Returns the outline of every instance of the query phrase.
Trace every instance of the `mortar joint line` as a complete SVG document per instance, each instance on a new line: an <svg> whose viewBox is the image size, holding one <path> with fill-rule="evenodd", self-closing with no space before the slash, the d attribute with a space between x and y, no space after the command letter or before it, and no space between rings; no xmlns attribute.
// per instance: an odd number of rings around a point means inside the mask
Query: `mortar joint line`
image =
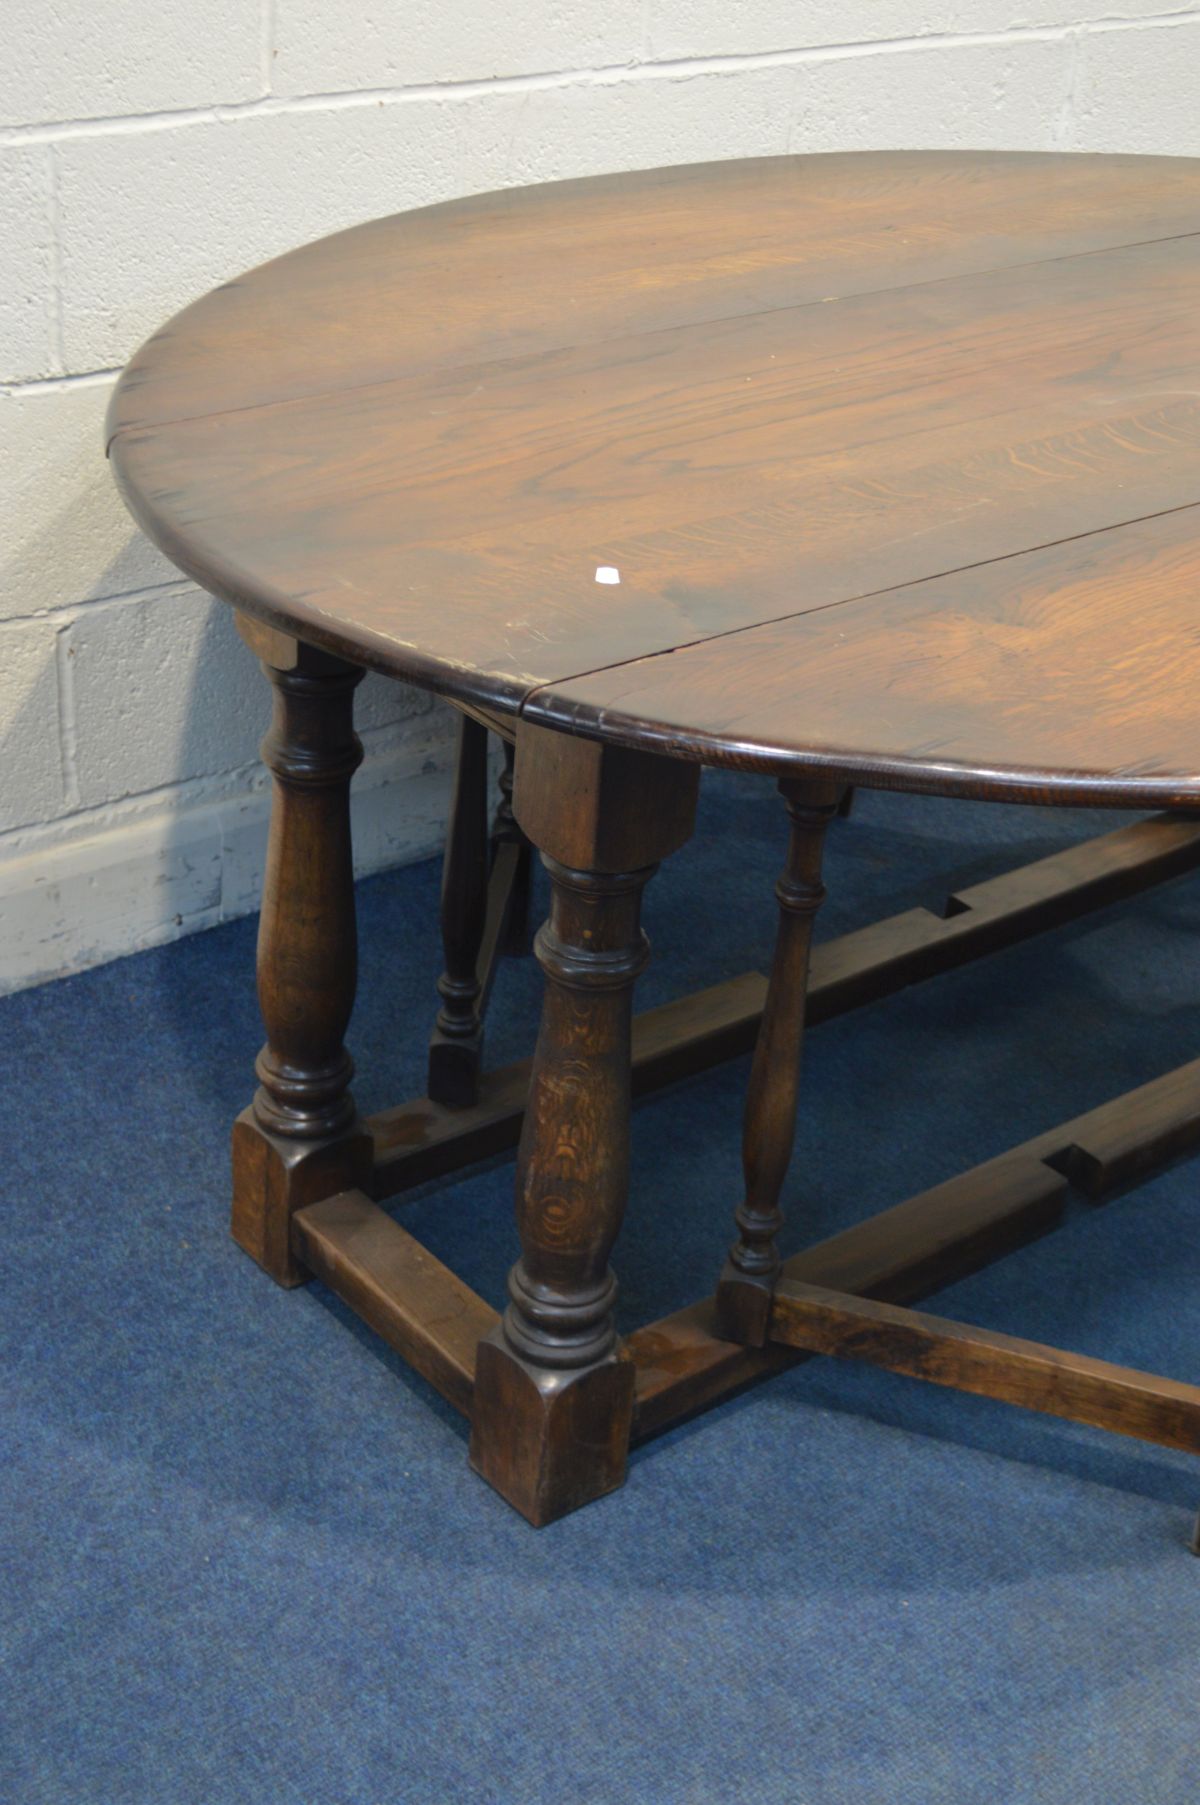
<svg viewBox="0 0 1200 1805"><path fill-rule="evenodd" d="M925 33L889 39L868 39L814 46L796 46L767 51L715 53L705 56L665 58L452 81L416 83L399 87L349 89L284 96L271 93L254 99L132 114L13 125L0 132L0 144L10 145L91 136L116 136L247 118L437 100L472 99L494 93L516 93L628 82L681 79L921 51L1003 47L1024 42L1062 42L1078 28L1078 21L1051 25L1021 26L998 32ZM1109 15L1086 24L1092 34L1173 27L1200 21L1200 6L1143 16Z"/></svg>

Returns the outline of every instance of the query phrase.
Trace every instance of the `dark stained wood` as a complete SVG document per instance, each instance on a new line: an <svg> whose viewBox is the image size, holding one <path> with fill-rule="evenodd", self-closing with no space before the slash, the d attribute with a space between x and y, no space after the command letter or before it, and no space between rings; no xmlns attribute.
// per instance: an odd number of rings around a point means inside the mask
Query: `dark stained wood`
<svg viewBox="0 0 1200 1805"><path fill-rule="evenodd" d="M274 721L260 749L275 783L258 940L257 991L269 1038L255 1065L261 1083L253 1108L264 1127L284 1136L306 1139L326 1138L344 1129L354 1118L354 1104L347 1087L354 1068L343 1044L355 994L357 954L348 786L363 754L352 724L353 694L363 672L317 654L289 672L265 667L274 688Z"/></svg>
<svg viewBox="0 0 1200 1805"><path fill-rule="evenodd" d="M1097 1197L1196 1145L1200 1137L1200 1061L1195 1061L795 1255L785 1264L778 1294L815 1287L850 1304L867 1297L894 1302L918 1299L1060 1225L1068 1184L1057 1167L1066 1149L1087 1150L1092 1192ZM292 1241L307 1270L320 1277L465 1414L470 1413L477 1343L495 1328L497 1314L362 1193L347 1193L299 1209L292 1221ZM734 1391L818 1350L807 1342L756 1349L739 1346L717 1336L712 1298L634 1332L624 1345L636 1373L635 1441L644 1440ZM1145 1396L1174 1395L1172 1382L1135 1374L1148 1387ZM1077 1357L1045 1351L1073 1363ZM1104 1154L1123 1155L1106 1165Z"/></svg>
<svg viewBox="0 0 1200 1805"><path fill-rule="evenodd" d="M292 1217L291 1231L296 1257L313 1276L317 1276L465 1415L470 1415L476 1348L497 1322L496 1312L365 1195L351 1190L308 1205Z"/></svg>
<svg viewBox="0 0 1200 1805"><path fill-rule="evenodd" d="M634 1016L632 1093L636 1099L686 1079L749 1051L753 1047L766 995L767 981L760 973L748 972Z"/></svg>
<svg viewBox="0 0 1200 1805"><path fill-rule="evenodd" d="M1200 1141L1200 1063L1197 1059L1075 1120L1068 1131L1052 1131L1029 1145L1048 1165L1062 1173L1086 1196L1096 1201L1136 1184L1153 1171L1191 1151Z"/></svg>
<svg viewBox="0 0 1200 1805"><path fill-rule="evenodd" d="M474 969L475 994L474 1007L481 1029L501 955L522 955L530 951L529 916L531 897L531 847L512 814L514 724L510 721L500 739L504 757L498 776L498 796L487 840L485 893L482 930L479 934ZM464 710L475 725L496 733L497 724L488 711ZM457 824L464 790L461 771L457 769L451 817ZM472 1108L478 1105L482 1063L477 1059L470 1102ZM477 826L469 844L474 848L483 845ZM460 880L444 867L443 878L453 886ZM461 768L463 746L472 742L460 735L458 762ZM447 852L456 832L448 833ZM450 1102L449 1096L438 1096L439 1101Z"/></svg>
<svg viewBox="0 0 1200 1805"><path fill-rule="evenodd" d="M529 919L531 903L532 866L531 846L516 821L512 806L516 740L505 737L501 741L503 761L499 776L500 795L493 823L492 838L493 865L502 861L511 866L511 875L505 892L507 900L501 950L511 954L521 955L529 951Z"/></svg>
<svg viewBox="0 0 1200 1805"><path fill-rule="evenodd" d="M944 916L924 908L913 909L813 948L807 1010L810 1026L1143 890L1200 865L1200 821L1162 816L1132 823L956 893L946 901ZM515 1146L528 1087L528 1060L481 1074L479 1102L469 1110L451 1111L422 1098L392 1107L368 1120L376 1148L372 1195L384 1198ZM636 1097L710 1068L753 1048L766 992L766 978L749 972L637 1016L633 1025L633 1090Z"/></svg>
<svg viewBox="0 0 1200 1805"><path fill-rule="evenodd" d="M112 457L129 502L166 552L208 588L300 629L332 649L452 694L513 711L533 687L1193 502L1200 496L1200 443L1194 387L1200 327L1186 302L1200 262L1200 236L951 284L855 299L803 314L774 313L556 354L544 363L476 368L119 435ZM620 585L597 586L595 570L617 567Z"/></svg>
<svg viewBox="0 0 1200 1805"><path fill-rule="evenodd" d="M267 1041L255 1104L234 1127L235 1235L283 1283L320 1269L472 1418L472 1463L535 1524L621 1484L634 1413L644 1435L792 1357L793 1346L757 1350L716 1339L710 1302L618 1344L609 1258L625 1203L630 1088L690 1069L749 1031L760 1008L743 987L657 1017L658 1044L633 1068L629 995L645 954L638 899L652 868L690 833L700 762L746 765L833 793L847 783L1051 802L1200 805L1200 162L903 152L661 171L472 200L357 229L227 285L170 323L133 359L112 400L109 453L131 513L179 568L235 607L277 690L276 726L263 749L277 781L258 966ZM1068 1176L1096 1196L1200 1139L1199 1071L1148 1086L787 1263L778 1328L974 1385L1194 1445L1196 1393L988 1334L856 1303L865 1292L892 1306L1047 1227L1061 1210ZM435 1068L431 1088L465 1103L391 1111L374 1139L355 1115L343 1042L355 984L347 790L358 756L350 696L363 667L435 689L470 712L450 854L441 1044L468 1055L465 1086ZM946 920L915 910L814 960L811 1020L895 988L1195 862L1189 822L951 899ZM524 1109L516 1200L521 1251L501 1320L411 1242L366 1197L506 1143ZM789 1136L816 870L809 833L762 1027L737 1278L776 1278L772 1239ZM553 912L537 943L548 984L535 1059L470 1101L482 1003L520 891L518 823L551 870ZM488 844L482 750L486 729L516 740L513 809ZM754 1340L731 1309L721 1327Z"/></svg>
<svg viewBox="0 0 1200 1805"><path fill-rule="evenodd" d="M617 1284L608 1262L623 1216L628 1188L632 989L650 951L639 924L641 893L659 858L676 848L690 829L697 787L680 784L687 768L569 739L554 740L522 726L518 733L513 803L518 822L541 853L551 878L551 912L534 945L547 981L517 1161L516 1212L521 1254L509 1277L509 1304L500 1323L480 1345L476 1366L470 1457L474 1468L535 1525L545 1523L623 1483L633 1404L633 1368L619 1349L613 1313Z"/></svg>
<svg viewBox="0 0 1200 1805"><path fill-rule="evenodd" d="M251 1106L239 1113L231 1132L232 1198L231 1231L233 1239L281 1286L288 1288L304 1284L308 1275L294 1257L289 1229L295 1212L348 1186L371 1183L373 1144L366 1126L354 1126L332 1139L302 1140L275 1134L263 1127Z"/></svg>
<svg viewBox="0 0 1200 1805"><path fill-rule="evenodd" d="M876 786L994 796L1027 801L1194 804L1200 799L1200 744L1187 645L1200 644L1200 508L1194 507L719 639L574 682L528 704L527 715L626 743L756 768L847 773Z"/></svg>
<svg viewBox="0 0 1200 1805"><path fill-rule="evenodd" d="M459 717L457 754L443 865L440 912L445 968L437 984L441 1002L429 1048L428 1087L430 1099L457 1108L476 1103L483 1050L482 985L478 967L487 919L489 850L487 730L467 714Z"/></svg>
<svg viewBox="0 0 1200 1805"><path fill-rule="evenodd" d="M530 355L611 336L811 303L895 284L909 284L1200 231L1200 195L1195 164L1185 159L956 152L895 153L762 159L645 171L469 197L362 225L289 254L218 288L156 333L133 360L111 408L110 429L212 413L465 364Z"/></svg>
<svg viewBox="0 0 1200 1805"><path fill-rule="evenodd" d="M777 1286L771 1316L771 1339L808 1352L862 1359L899 1373L1193 1453L1200 1452L1200 1387L1157 1376L969 1325L787 1279Z"/></svg>
<svg viewBox="0 0 1200 1805"><path fill-rule="evenodd" d="M183 570L270 625L475 705L690 758L813 768L937 790L1140 802L1200 800L1200 757L1188 710L1200 664L1191 622L1200 564L1200 172L1192 163L903 154L758 164L564 186L363 229L367 264L355 261L353 234L258 273L172 324L131 368L114 409L113 466L134 514ZM407 310L389 306L385 281L363 301L364 270L392 254L409 277ZM522 306L544 257L557 264L526 318L502 279L507 257L522 260ZM473 243L491 259L489 279L441 294ZM345 310L385 309L356 341ZM307 380L293 360L311 325ZM1088 656L1101 630L1114 655ZM443 351L426 352L434 318ZM203 365L204 392L184 396Z"/></svg>
<svg viewBox="0 0 1200 1805"><path fill-rule="evenodd" d="M239 611L235 615L235 623L239 636L265 668L287 671L299 669L313 658L313 649L289 634L274 628L248 614Z"/></svg>
<svg viewBox="0 0 1200 1805"><path fill-rule="evenodd" d="M374 1174L368 1187L376 1198L385 1198L516 1146L528 1092L531 1061L527 1059L481 1074L479 1102L470 1109L452 1110L423 1098L396 1106L367 1119L375 1147ZM633 1093L638 1096L704 1070L746 1051L753 1045L766 988L766 978L748 973L639 1015L634 1022Z"/></svg>
<svg viewBox="0 0 1200 1805"><path fill-rule="evenodd" d="M681 764L569 737L521 722L517 728L513 805L518 824L531 843L556 863L591 871L626 872L657 863L683 845L692 833L699 785L699 770Z"/></svg>
<svg viewBox="0 0 1200 1805"><path fill-rule="evenodd" d="M476 970L478 986L478 1008L482 1016L486 1010L501 954L528 951L528 935L514 927L514 922L522 920L528 907L528 848L514 838L495 841L486 895L487 905Z"/></svg>
<svg viewBox="0 0 1200 1805"><path fill-rule="evenodd" d="M363 754L352 723L353 693L362 671L317 651L280 641L271 648L287 658L286 668L264 665L274 690L274 719L261 751L275 782L258 937L258 996L268 1039L255 1064L260 1084L251 1108L238 1118L233 1133L234 1192L232 1226L234 1237L280 1284L297 1284L303 1276L290 1253L289 1220L295 1209L334 1189L367 1180L372 1146L348 1088L354 1067L343 1043L355 996L356 934L348 786Z"/></svg>
<svg viewBox="0 0 1200 1805"><path fill-rule="evenodd" d="M953 893L945 899L942 914L918 907L817 946L813 951L808 1012L810 1024L891 994L909 984L1009 946L1196 869L1200 862L1200 819L1164 814L1136 821Z"/></svg>
<svg viewBox="0 0 1200 1805"><path fill-rule="evenodd" d="M784 1262L782 1276L907 1302L967 1274L1057 1226L1063 1215L1068 1187L1063 1176L1018 1148L881 1212ZM707 1299L633 1332L624 1345L637 1370L635 1438L641 1441L801 1357L782 1346L748 1347L726 1340L718 1333L713 1300Z"/></svg>
<svg viewBox="0 0 1200 1805"><path fill-rule="evenodd" d="M792 1257L784 1265L782 1278L902 1304L914 1301L1058 1225L1068 1191L1064 1171L1081 1176L1090 1196L1097 1200L1200 1145L1200 1061L1195 1061L1146 1084ZM625 1344L638 1369L635 1438L643 1439L788 1363L799 1355L779 1345L762 1349L738 1346L718 1338L711 1299L636 1331Z"/></svg>
<svg viewBox="0 0 1200 1805"><path fill-rule="evenodd" d="M773 1287L781 1265L776 1238L784 1223L779 1198L792 1156L813 925L826 892L820 876L825 833L841 802L840 788L783 781L790 827L787 863L776 885L779 919L769 983L753 1057L743 1117L742 1158L745 1192L735 1214L738 1235L729 1252L717 1291L718 1320L728 1339L760 1347L767 1336Z"/></svg>

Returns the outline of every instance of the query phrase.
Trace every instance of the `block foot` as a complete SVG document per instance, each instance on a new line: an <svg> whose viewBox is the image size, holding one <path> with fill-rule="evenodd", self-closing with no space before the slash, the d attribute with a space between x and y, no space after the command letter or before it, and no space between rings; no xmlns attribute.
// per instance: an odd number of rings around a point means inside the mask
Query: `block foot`
<svg viewBox="0 0 1200 1805"><path fill-rule="evenodd" d="M624 1483L632 1421L634 1366L618 1351L591 1366L575 1369L541 1368L512 1352L500 1324L479 1346L476 1365L470 1451L471 1466L535 1527L542 1526L620 1487Z"/></svg>
<svg viewBox="0 0 1200 1805"><path fill-rule="evenodd" d="M302 1140L272 1133L262 1127L251 1108L245 1109L234 1124L232 1146L233 1182L232 1234L236 1242L281 1286L292 1287L306 1282L309 1276L292 1253L290 1234L291 1216L300 1208L349 1189L369 1189L373 1160L373 1140L366 1128L357 1123L345 1134L329 1140Z"/></svg>
<svg viewBox="0 0 1200 1805"><path fill-rule="evenodd" d="M746 1275L727 1257L717 1288L715 1316L717 1331L721 1338L747 1347L762 1348L768 1341L775 1273L761 1276Z"/></svg>

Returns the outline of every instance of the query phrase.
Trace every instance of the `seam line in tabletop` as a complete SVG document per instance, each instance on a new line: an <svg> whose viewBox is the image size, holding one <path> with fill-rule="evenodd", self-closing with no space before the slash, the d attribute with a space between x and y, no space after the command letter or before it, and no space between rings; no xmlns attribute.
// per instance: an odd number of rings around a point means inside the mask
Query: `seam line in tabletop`
<svg viewBox="0 0 1200 1805"><path fill-rule="evenodd" d="M679 645L604 664L538 683L523 695L518 711L521 715L536 698L565 684L583 681L607 671L654 663L683 652L796 620L803 619L890 594L896 594L974 570L1124 530L1153 521L1200 509L1200 498L1187 503L1116 521L1078 533L1015 548L1011 551L932 572L910 580L844 596L836 600L747 623L719 632L703 635Z"/></svg>
<svg viewBox="0 0 1200 1805"><path fill-rule="evenodd" d="M909 282L856 289L818 299L797 301L777 307L766 307L577 341L508 355L433 366L353 383L203 412L125 423L116 427L104 442L107 457L117 439L131 433L151 433L170 427L307 404L329 398L425 381L434 375L445 376L461 370L487 370L595 347L620 344L624 340L648 338L828 306L873 296L905 293L986 276L1138 250L1200 237L1200 225L1192 230L1117 243L1020 262L992 264ZM234 287L255 273L251 271L223 286Z"/></svg>

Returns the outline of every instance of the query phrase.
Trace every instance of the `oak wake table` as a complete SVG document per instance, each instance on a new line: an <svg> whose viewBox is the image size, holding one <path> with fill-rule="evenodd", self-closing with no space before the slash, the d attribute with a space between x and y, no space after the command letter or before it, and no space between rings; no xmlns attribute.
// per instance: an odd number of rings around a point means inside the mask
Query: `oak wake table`
<svg viewBox="0 0 1200 1805"><path fill-rule="evenodd" d="M1200 457L1200 162L1157 158L912 152L726 162L568 182L462 200L360 226L280 258L210 293L153 335L122 374L109 411L108 452L131 513L179 568L232 606L275 691L265 750L275 788L257 962L266 1038L253 1102L234 1125L234 1237L282 1285L318 1275L471 1419L472 1465L539 1525L621 1484L630 1443L809 1352L838 1354L1199 1452L1200 1388L914 1311L920 1296L1058 1224L1069 1190L1099 1199L1194 1145L1200 1131L1200 1062L1181 1068L781 1263L777 1249L805 1015L820 1020L1197 866L1200 852ZM430 1055L430 1095L363 1121L349 1092L355 937L348 785L362 752L352 728L353 690L366 668L438 692L462 712L442 906L446 966ZM610 1257L626 1203L630 1097L753 1046L734 1242L712 1297L618 1341ZM1160 809L1114 832L809 952L825 829L856 785L988 799ZM773 965L631 1020L631 990L647 956L638 900L656 865L687 842L703 764L773 773L791 820ZM515 1144L518 1258L502 1318L409 1235L378 1200ZM497 956L521 941L531 847L549 867L552 913L535 940L546 992L534 1058L496 1072L482 1067L482 1017ZM498 809L489 823L488 732L507 747Z"/></svg>

